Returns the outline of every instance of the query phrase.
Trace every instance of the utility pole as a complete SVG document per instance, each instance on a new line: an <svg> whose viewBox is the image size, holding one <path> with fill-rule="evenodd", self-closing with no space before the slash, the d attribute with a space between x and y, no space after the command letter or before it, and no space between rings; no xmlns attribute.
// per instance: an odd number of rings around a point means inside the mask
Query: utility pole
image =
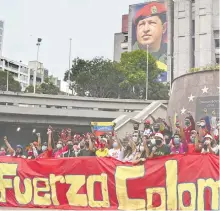
<svg viewBox="0 0 220 211"><path fill-rule="evenodd" d="M37 55L36 66L36 70L34 72L33 84L34 88L34 95L36 92L36 80L38 68L39 53L39 50L42 39L40 38L38 38L37 42L36 46L37 44Z"/></svg>
<svg viewBox="0 0 220 211"><path fill-rule="evenodd" d="M72 51L71 53L72 49L71 47L72 43L72 39L70 37L69 51L69 66L68 79L68 90L67 88L68 95L69 97L69 89L71 82L70 84L70 79L71 65L71 55Z"/></svg>
<svg viewBox="0 0 220 211"><path fill-rule="evenodd" d="M146 74L146 100L148 100L148 82L149 68L149 45L147 45L147 61Z"/></svg>

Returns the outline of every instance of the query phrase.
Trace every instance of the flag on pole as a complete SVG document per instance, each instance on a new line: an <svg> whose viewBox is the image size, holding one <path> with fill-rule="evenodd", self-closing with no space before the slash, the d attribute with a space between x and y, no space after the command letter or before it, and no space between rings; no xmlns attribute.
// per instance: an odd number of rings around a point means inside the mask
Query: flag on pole
<svg viewBox="0 0 220 211"><path fill-rule="evenodd" d="M91 125L92 129L96 136L104 135L105 133L112 132L114 131L114 127L115 123L111 122L91 122Z"/></svg>

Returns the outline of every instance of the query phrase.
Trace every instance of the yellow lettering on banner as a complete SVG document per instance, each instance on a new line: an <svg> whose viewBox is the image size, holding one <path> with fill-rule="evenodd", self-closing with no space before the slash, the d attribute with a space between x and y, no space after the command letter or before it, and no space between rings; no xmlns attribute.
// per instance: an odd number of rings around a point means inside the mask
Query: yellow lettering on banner
<svg viewBox="0 0 220 211"><path fill-rule="evenodd" d="M146 188L147 198L147 210L166 210L166 193L165 188L148 188L147 190ZM161 198L161 205L157 207L153 207L153 194L159 194Z"/></svg>
<svg viewBox="0 0 220 211"><path fill-rule="evenodd" d="M210 178L211 179L198 179L197 183L198 185L198 205L197 210L203 210L205 209L204 196L205 188L209 187L211 190L211 200L212 198L211 205L211 210L218 210L218 199L219 193L218 195L218 190L220 183L220 181L214 181L214 180Z"/></svg>
<svg viewBox="0 0 220 211"><path fill-rule="evenodd" d="M15 197L19 204L24 205L26 205L30 203L32 199L32 183L31 179L28 178L24 179L24 193L21 193L20 186L20 179L17 175L14 180L14 185Z"/></svg>
<svg viewBox="0 0 220 211"><path fill-rule="evenodd" d="M123 210L127 210L125 209L131 210L135 210L139 209L140 210L144 210L145 208L145 200L143 199L129 199L127 191L127 179L133 179L143 177L145 173L145 170L144 165L139 165L141 166L135 166L131 167L127 166L119 166L116 168L115 179L116 193L119 205L118 209Z"/></svg>
<svg viewBox="0 0 220 211"><path fill-rule="evenodd" d="M43 205L41 206L47 205L51 205L50 193L46 193L50 191L49 180L46 178L35 178L33 179L34 195L34 204L37 205ZM40 182L45 184L45 187L38 187L38 183ZM42 192L45 193L44 196L39 196L38 192Z"/></svg>
<svg viewBox="0 0 220 211"><path fill-rule="evenodd" d="M89 206L97 208L102 207L108 207L110 206L109 197L108 193L107 174L103 174L99 175L92 175L88 177L87 182L87 191L89 202ZM96 182L100 182L101 184L102 198L104 199L101 201L95 201L94 196L95 188L94 190L94 185Z"/></svg>
<svg viewBox="0 0 220 211"><path fill-rule="evenodd" d="M167 210L175 210L179 209L177 207L177 182L178 176L177 161L175 160L170 160L165 163L166 173L166 179L167 197Z"/></svg>
<svg viewBox="0 0 220 211"><path fill-rule="evenodd" d="M50 180L51 194L51 198L54 205L60 205L60 204L57 198L56 182L65 183L65 180L63 176L59 175L60 176L55 176L54 174L50 174Z"/></svg>
<svg viewBox="0 0 220 211"><path fill-rule="evenodd" d="M8 188L12 188L12 179L5 179L4 176L16 176L17 168L18 165L16 164L10 164L4 163L0 163L0 202L5 203L6 201L6 189Z"/></svg>
<svg viewBox="0 0 220 211"><path fill-rule="evenodd" d="M88 206L87 195L85 194L77 194L77 193L82 186L84 185L86 180L85 175L67 175L65 176L66 182L66 184L70 184L70 187L67 193L66 194L69 204L69 205L74 206Z"/></svg>
<svg viewBox="0 0 220 211"><path fill-rule="evenodd" d="M184 183L186 184L182 183L184 184L179 184L178 187L179 204L179 210L196 210L196 187L194 183ZM190 204L189 206L185 206L183 202L183 193L185 192L189 192L190 194Z"/></svg>

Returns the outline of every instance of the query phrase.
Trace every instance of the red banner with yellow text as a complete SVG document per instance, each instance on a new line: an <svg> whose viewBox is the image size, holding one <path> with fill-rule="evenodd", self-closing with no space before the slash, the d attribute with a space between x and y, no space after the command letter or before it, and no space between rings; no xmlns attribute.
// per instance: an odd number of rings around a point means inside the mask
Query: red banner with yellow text
<svg viewBox="0 0 220 211"><path fill-rule="evenodd" d="M80 158L25 160L8 157L0 157L0 207L40 208L57 209L92 209L111 210L115 209L128 210L219 210L219 187L220 183L219 176L219 161L217 156L213 155L203 155L194 154L190 155L175 155L148 160L142 165L133 166L132 164L122 162L109 158L84 157Z"/></svg>

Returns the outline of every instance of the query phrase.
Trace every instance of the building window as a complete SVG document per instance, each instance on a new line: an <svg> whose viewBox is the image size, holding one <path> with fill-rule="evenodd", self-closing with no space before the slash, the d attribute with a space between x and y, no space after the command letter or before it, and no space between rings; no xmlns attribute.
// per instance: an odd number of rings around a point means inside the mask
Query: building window
<svg viewBox="0 0 220 211"><path fill-rule="evenodd" d="M195 40L194 36L192 40L192 44L193 52L192 50L193 56L192 63L192 67L195 67Z"/></svg>
<svg viewBox="0 0 220 211"><path fill-rule="evenodd" d="M192 35L195 36L195 20L193 20L192 23Z"/></svg>
<svg viewBox="0 0 220 211"><path fill-rule="evenodd" d="M3 28L3 23L4 22L0 21L0 28Z"/></svg>
<svg viewBox="0 0 220 211"><path fill-rule="evenodd" d="M215 39L215 47L218 48L220 47L219 44L220 39L219 41L219 39Z"/></svg>
<svg viewBox="0 0 220 211"><path fill-rule="evenodd" d="M220 58L217 57L216 60L216 64L220 64Z"/></svg>
<svg viewBox="0 0 220 211"><path fill-rule="evenodd" d="M126 44L128 41L128 36L125 36L124 41Z"/></svg>

